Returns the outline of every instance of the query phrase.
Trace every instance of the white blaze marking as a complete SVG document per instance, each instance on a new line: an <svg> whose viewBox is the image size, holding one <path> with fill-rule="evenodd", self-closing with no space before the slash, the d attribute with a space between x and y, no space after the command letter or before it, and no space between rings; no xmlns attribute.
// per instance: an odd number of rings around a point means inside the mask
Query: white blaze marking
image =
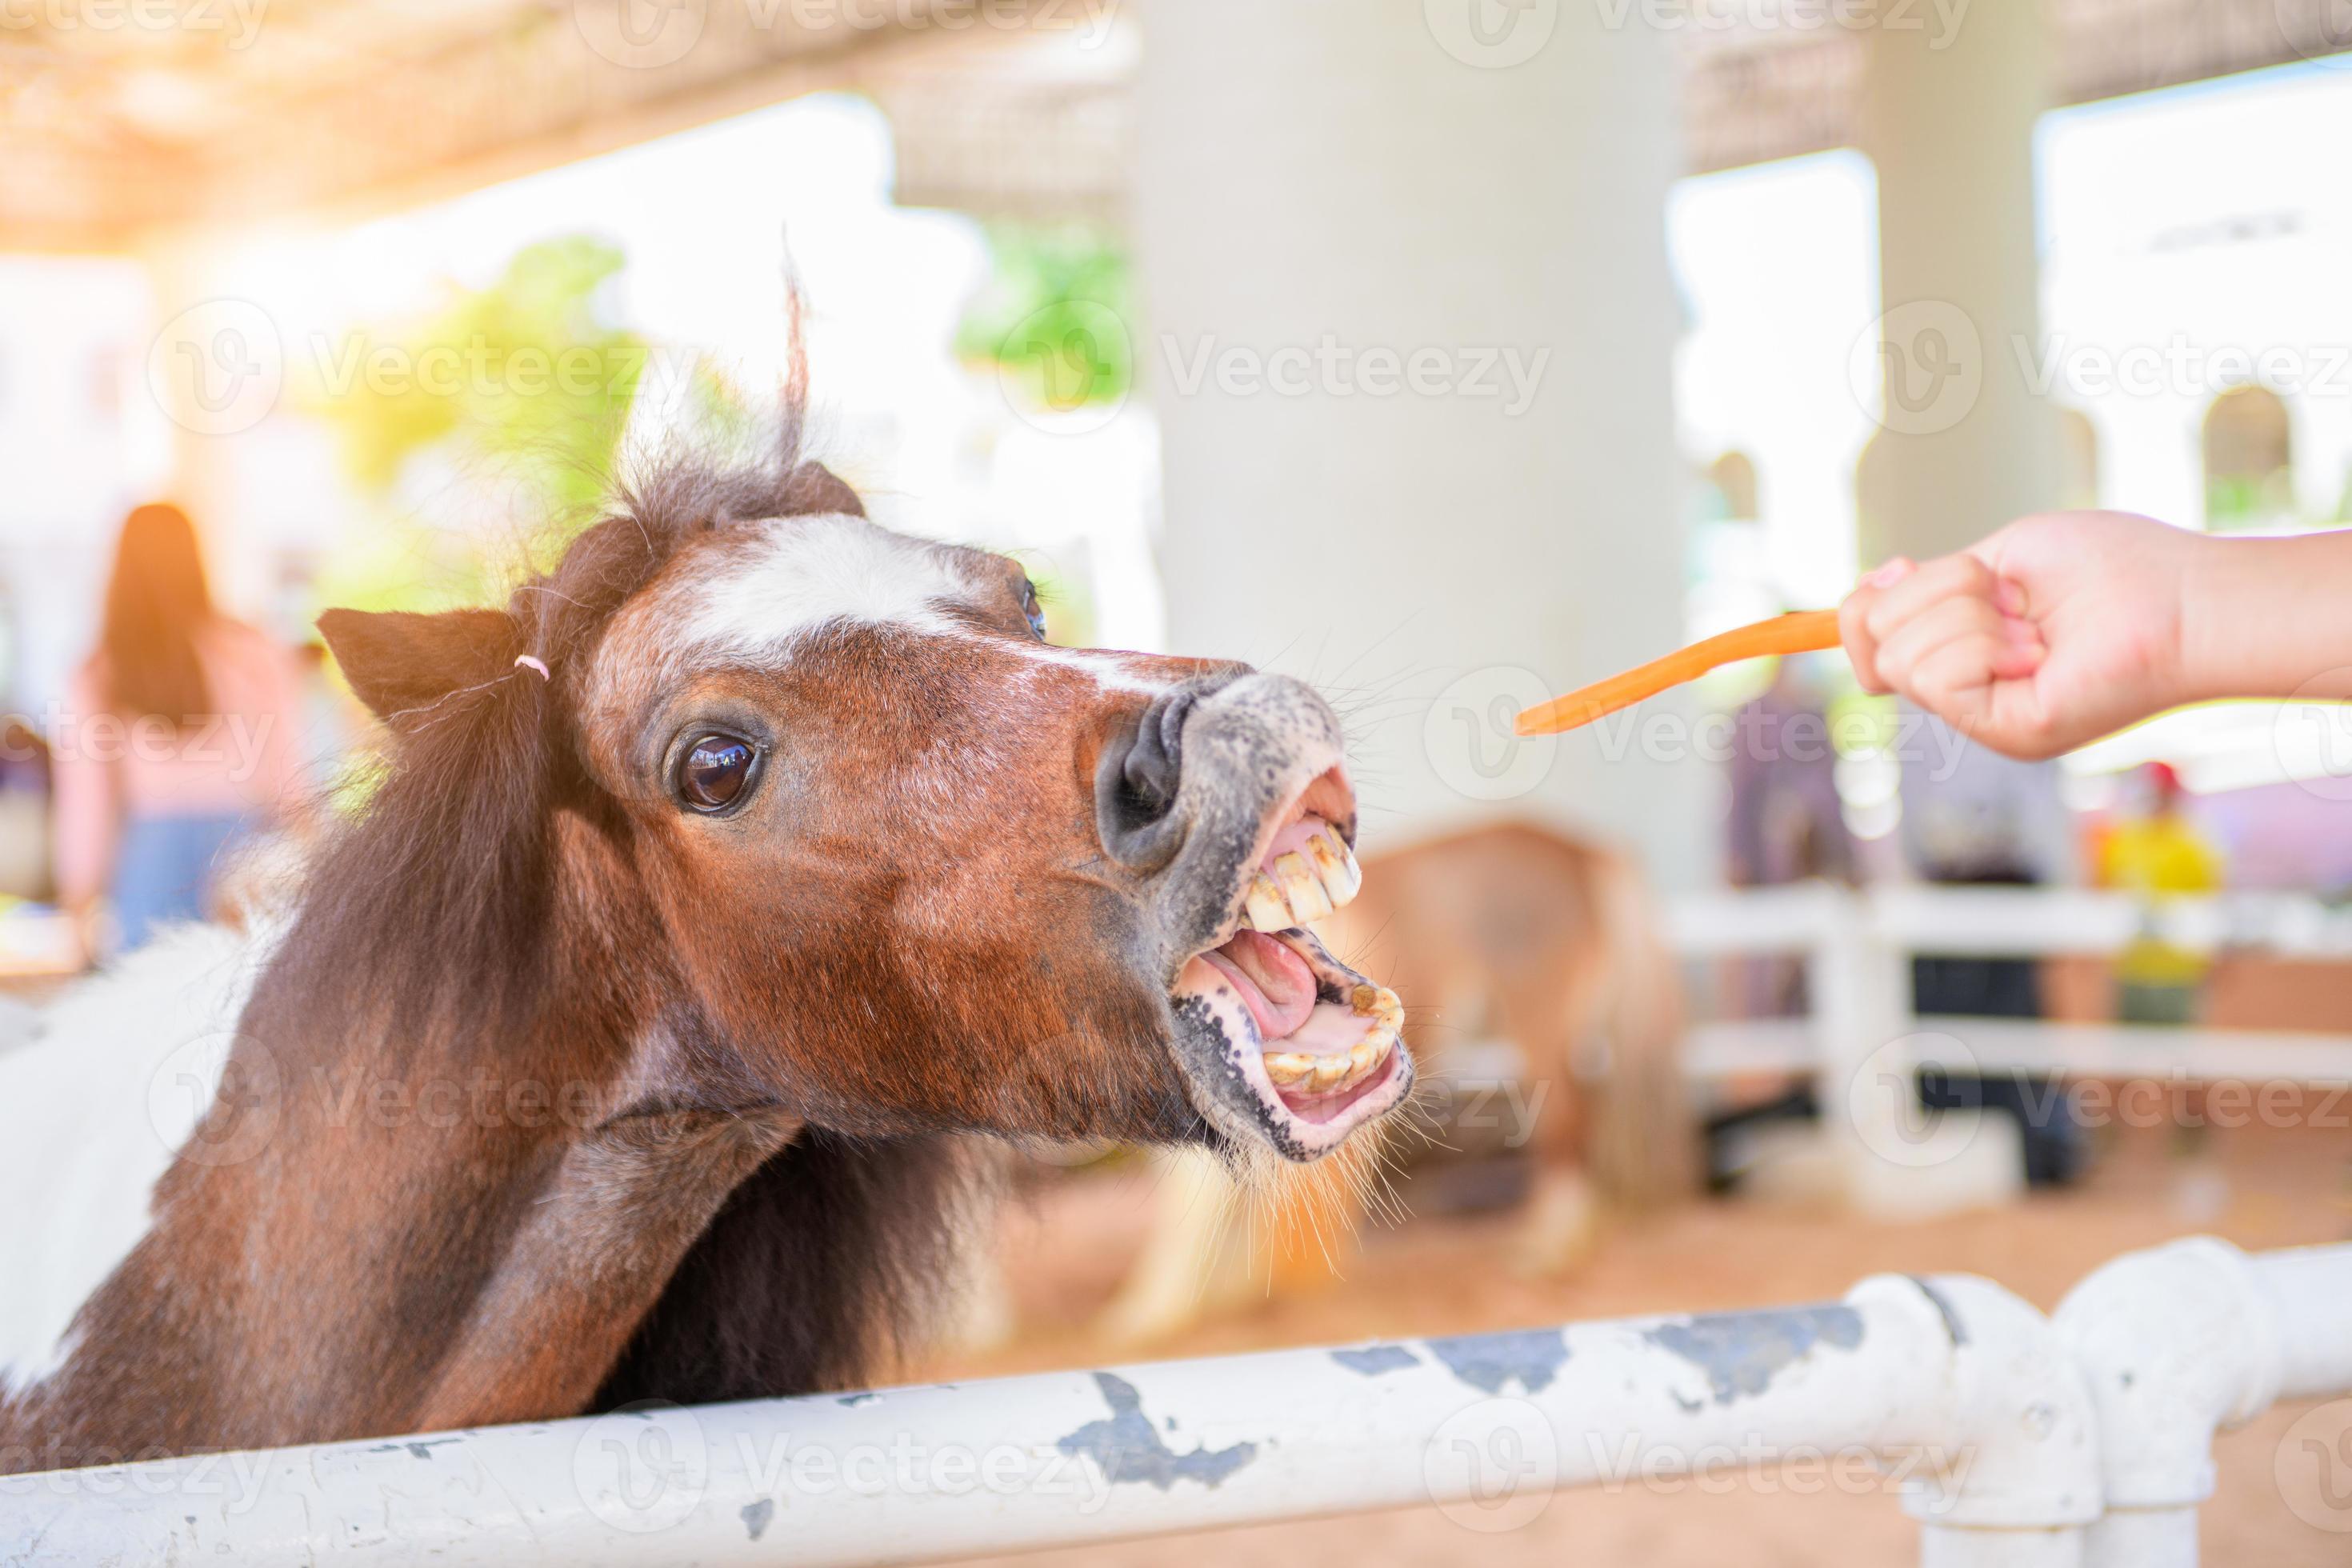
<svg viewBox="0 0 2352 1568"><path fill-rule="evenodd" d="M897 625L936 633L957 628L941 604L978 597L946 552L849 515L825 515L769 521L695 584L681 635L688 651L762 662L781 658L803 635L833 624Z"/></svg>
<svg viewBox="0 0 2352 1568"><path fill-rule="evenodd" d="M974 638L986 636L948 612L951 605L982 605L993 586L967 579L952 552L848 514L830 514L756 523L742 547L725 553L685 592L673 658L734 659L762 665L782 662L801 637L831 625L893 626L944 637ZM1148 656L1048 647L1008 638L991 638L1033 664L1072 669L1108 689L1155 695L1173 684L1171 678L1150 672Z"/></svg>
<svg viewBox="0 0 2352 1568"><path fill-rule="evenodd" d="M21 1392L54 1373L72 1351L68 1333L76 1313L148 1233L152 1189L213 1098L213 1081L195 1081L226 1053L189 1047L230 1032L258 968L260 944L218 928L192 927L166 934L106 973L74 986L41 1015L31 1043L0 1048L0 1395ZM156 1081L174 1063L189 1069L171 1082Z"/></svg>
<svg viewBox="0 0 2352 1568"><path fill-rule="evenodd" d="M1154 696L1169 689L1180 678L1151 672L1150 657L1109 650L1075 649L1033 643L1013 643L1011 647L1018 657L1038 665L1067 668L1091 677L1100 688ZM1131 663L1143 668L1130 668Z"/></svg>

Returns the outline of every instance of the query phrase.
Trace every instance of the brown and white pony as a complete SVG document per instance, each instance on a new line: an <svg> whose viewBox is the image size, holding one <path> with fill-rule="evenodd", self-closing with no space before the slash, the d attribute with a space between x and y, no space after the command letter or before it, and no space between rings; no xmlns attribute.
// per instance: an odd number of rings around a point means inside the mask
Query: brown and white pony
<svg viewBox="0 0 2352 1568"><path fill-rule="evenodd" d="M1395 997L1332 959L1291 913L1352 890L1355 811L1333 713L1303 685L1232 664L1047 647L1032 588L1011 560L885 531L840 480L799 455L796 414L775 456L730 467L671 462L636 487L503 606L433 616L330 612L320 629L392 742L369 795L312 857L287 918L247 940L199 930L150 950L66 998L36 1040L0 1058L0 1471L558 1416L653 1395L686 1402L856 1384L915 1327L957 1242L967 1134L1198 1143L1272 1166L1318 1160L1405 1100L1413 1078Z"/></svg>

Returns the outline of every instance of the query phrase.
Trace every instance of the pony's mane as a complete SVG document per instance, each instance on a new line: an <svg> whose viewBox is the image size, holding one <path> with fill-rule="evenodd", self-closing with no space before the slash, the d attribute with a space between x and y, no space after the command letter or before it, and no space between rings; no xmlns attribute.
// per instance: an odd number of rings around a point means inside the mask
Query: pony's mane
<svg viewBox="0 0 2352 1568"><path fill-rule="evenodd" d="M753 455L723 455L673 443L616 482L599 519L572 538L551 568L528 574L509 596L503 643L485 648L478 677L390 724L389 747L358 783L362 802L345 813L323 812L330 824L306 870L296 916L255 1003L294 1006L303 1016L382 1016L393 1039L421 1039L465 1016L486 1027L527 1016L542 999L551 965L545 938L556 892L553 814L569 804L594 821L611 821L579 758L566 701L609 620L696 535L735 521L857 509L855 492L802 454L802 400L793 388L771 438ZM514 661L527 655L552 673L546 680Z"/></svg>
<svg viewBox="0 0 2352 1568"><path fill-rule="evenodd" d="M652 1401L693 1404L858 1388L906 1370L955 1300L967 1251L987 1245L983 1205L995 1184L983 1151L947 1137L863 1139L813 1128L739 1186L684 1259L595 1398L597 1409Z"/></svg>

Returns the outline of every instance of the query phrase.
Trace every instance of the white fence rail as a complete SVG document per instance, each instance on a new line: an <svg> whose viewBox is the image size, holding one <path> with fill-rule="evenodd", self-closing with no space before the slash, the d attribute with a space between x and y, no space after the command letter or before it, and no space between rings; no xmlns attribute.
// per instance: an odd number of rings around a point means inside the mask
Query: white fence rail
<svg viewBox="0 0 2352 1568"><path fill-rule="evenodd" d="M1981 1279L1873 1277L1837 1303L1250 1355L829 1396L625 1413L579 1420L0 1479L0 1568L41 1564L453 1565L844 1564L925 1561L1433 1502L1474 1531L1522 1523L1556 1487L1639 1488L1688 1476L1859 1461L1923 1524L1921 1561L1934 1568L2189 1568L2197 1560L2197 1505L2212 1490L2212 1436L2283 1399L2352 1394L2352 1247L2248 1256L2218 1241L2194 1240L2118 1259L2089 1278L2051 1318Z"/></svg>
<svg viewBox="0 0 2352 1568"><path fill-rule="evenodd" d="M1853 1204L1868 1211L1910 1214L2000 1200L2016 1189L2015 1135L1985 1134L1982 1112L1949 1110L1924 1120L1915 1115L1909 1089L1917 1068L1935 1065L1964 1074L2021 1072L2059 1077L2352 1088L2352 1035L1919 1016L1912 1011L1910 961L1914 955L2023 957L2115 953L2148 928L2190 952L2258 951L2273 955L2352 962L2352 914L2290 895L2177 900L2154 910L2126 895L2061 889L1895 886L1859 891L1820 883L1690 897L1668 910L1668 941L1687 958L1781 954L1804 961L1811 1017L1702 1024L1686 1040L1686 1071L1704 1079L1757 1071L1818 1073L1824 1135Z"/></svg>
<svg viewBox="0 0 2352 1568"><path fill-rule="evenodd" d="M2249 1256L2216 1240L2192 1240L2118 1259L2086 1279L2050 1317L1980 1279L1874 1277L1832 1304L1162 1363L832 1396L625 1413L579 1420L0 1478L0 1566L154 1563L611 1565L915 1562L1431 1503L1474 1531L1507 1527L1558 1487L1638 1488L1691 1475L1865 1458L1898 1484L1930 1568L2194 1568L2198 1507L2213 1489L2212 1436L2285 1399L2352 1396L2352 1246ZM1889 1194L1917 1147L1894 1097L1839 1090L1899 1080L1920 1063L2059 1073L2352 1081L2352 1037L1915 1018L1908 1010L1908 954L2113 952L2140 927L2128 900L2042 891L1900 889L1861 895L1819 887L1728 896L1679 906L1672 934L1685 953L1791 952L1808 961L1815 1016L1733 1026L1694 1042L1701 1071L1778 1064L1822 1070L1829 1135L1869 1192ZM2242 901L2179 907L2164 917L2187 943L2352 956L2352 930L2311 905ZM2320 1489L2305 1505L2352 1531L2352 1499Z"/></svg>

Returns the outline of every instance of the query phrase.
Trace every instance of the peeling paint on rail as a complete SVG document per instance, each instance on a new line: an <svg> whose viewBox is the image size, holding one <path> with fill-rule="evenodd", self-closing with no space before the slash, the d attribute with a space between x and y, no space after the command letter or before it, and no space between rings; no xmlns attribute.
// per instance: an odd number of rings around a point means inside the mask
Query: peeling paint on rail
<svg viewBox="0 0 2352 1568"><path fill-rule="evenodd" d="M1550 1384L1570 1354L1562 1329L1551 1328L1433 1339L1424 1342L1431 1352L1462 1382L1488 1394L1499 1394L1507 1384L1516 1381L1525 1394L1537 1394Z"/></svg>
<svg viewBox="0 0 2352 1568"><path fill-rule="evenodd" d="M1839 1304L1696 1316L1653 1328L1644 1336L1648 1341L1694 1364L1707 1375L1712 1398L1720 1405L1764 1393L1781 1371L1807 1358L1819 1344L1848 1352L1861 1347L1864 1333L1862 1316L1851 1307Z"/></svg>
<svg viewBox="0 0 2352 1568"><path fill-rule="evenodd" d="M1166 1492L1181 1480L1192 1480L1213 1489L1256 1458L1257 1444L1244 1442L1213 1451L1204 1444L1181 1456L1171 1449L1150 1419L1142 1414L1140 1394L1133 1384L1111 1373L1097 1372L1092 1374L1112 1412L1110 1419L1090 1422L1058 1441L1056 1447L1065 1454L1092 1458L1110 1484L1140 1481Z"/></svg>

